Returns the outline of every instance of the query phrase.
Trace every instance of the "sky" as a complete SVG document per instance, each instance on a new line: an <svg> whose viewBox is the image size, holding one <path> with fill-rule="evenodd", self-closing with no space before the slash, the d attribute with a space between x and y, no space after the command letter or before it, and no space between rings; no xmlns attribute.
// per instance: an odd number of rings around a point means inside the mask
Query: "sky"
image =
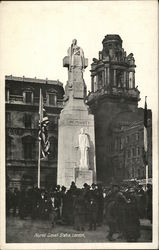
<svg viewBox="0 0 159 250"><path fill-rule="evenodd" d="M98 58L98 53L102 48L102 41L107 34L119 34L123 41L123 47L128 54L132 52L134 54L136 66L136 85L141 93L141 99L139 106L144 107L144 97L147 96L148 107L156 111L158 96L158 85L157 81L158 69L157 58L158 54L157 47L158 40L157 39L157 1L149 0L147 1L69 1L43 1L39 2L35 1L5 1L0 3L0 30L1 34L0 43L0 75L1 87L4 86L4 76L9 75L31 77L35 77L43 79L47 78L51 80L55 80L59 79L65 86L67 79L67 68L63 68L63 59L67 54L67 49L71 44L73 39L76 38L79 46L83 48L85 56L88 60L88 67L85 71L84 78L89 91L91 82L90 73L90 65L94 57Z"/></svg>

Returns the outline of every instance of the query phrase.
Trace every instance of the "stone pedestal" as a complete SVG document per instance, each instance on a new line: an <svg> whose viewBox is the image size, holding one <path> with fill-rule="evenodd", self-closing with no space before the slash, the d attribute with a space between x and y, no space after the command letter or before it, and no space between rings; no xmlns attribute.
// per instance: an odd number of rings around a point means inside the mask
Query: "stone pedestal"
<svg viewBox="0 0 159 250"><path fill-rule="evenodd" d="M89 138L90 145L89 152L89 170L87 172L91 171L91 180L89 179L89 183L96 181L96 169L95 150L95 146L94 123L94 116L88 112L88 107L84 103L83 99L78 99L70 98L67 104L60 114L59 124L58 145L58 176L57 183L64 186L69 187L72 181L76 182L78 178L77 171L75 175L76 168L80 165L80 151L78 143L78 137L80 133L81 128L84 128ZM86 181L84 177L85 173L82 178L83 178L83 185ZM85 172L86 174L85 170L81 170ZM81 174L81 171L78 172Z"/></svg>
<svg viewBox="0 0 159 250"><path fill-rule="evenodd" d="M86 67L88 63L86 59L84 59L85 64L81 68L80 61L81 59L76 56L74 59L74 63L70 68L69 62L72 61L69 57L65 57L63 61L64 66L68 68L68 81L66 86L66 90L67 100L65 104L64 108L61 112L59 122L58 147L58 159L57 180L57 184L66 186L68 189L73 180L77 186L82 187L85 182L91 183L96 181L96 171L95 148L94 121L94 115L90 114L87 106L84 101L86 90L86 86L83 77L83 68L87 68ZM79 170L81 155L79 144L79 136L81 128L85 129L85 133L88 137L89 141L88 156L89 154L89 164L88 169Z"/></svg>
<svg viewBox="0 0 159 250"><path fill-rule="evenodd" d="M93 171L91 170L79 170L77 167L76 172L75 178L75 182L77 186L77 187L82 188L84 183L88 183L86 184L91 185L93 180Z"/></svg>

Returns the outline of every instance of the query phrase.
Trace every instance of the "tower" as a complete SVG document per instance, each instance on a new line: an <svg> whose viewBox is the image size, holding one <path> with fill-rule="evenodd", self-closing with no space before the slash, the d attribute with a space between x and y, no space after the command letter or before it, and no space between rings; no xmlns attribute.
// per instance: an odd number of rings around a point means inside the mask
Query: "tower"
<svg viewBox="0 0 159 250"><path fill-rule="evenodd" d="M135 61L132 53L127 55L122 46L122 40L119 35L106 35L102 42L103 46L102 51L99 51L99 59L93 58L93 62L91 65L91 91L87 98L87 103L92 111L95 117L95 130L96 152L97 178L98 180L106 182L110 182L114 176L114 172L112 158L112 152L115 146L112 140L112 135L114 131L114 121L117 115L119 116L124 113L125 115L123 121L126 125L127 121L127 113L131 118L131 114L137 112L138 102L140 99L139 95L140 93L135 85Z"/></svg>

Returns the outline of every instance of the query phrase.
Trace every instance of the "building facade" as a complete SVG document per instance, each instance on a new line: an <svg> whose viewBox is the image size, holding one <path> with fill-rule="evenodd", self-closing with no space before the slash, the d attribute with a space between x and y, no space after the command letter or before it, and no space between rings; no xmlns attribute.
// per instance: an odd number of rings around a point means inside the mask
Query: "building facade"
<svg viewBox="0 0 159 250"><path fill-rule="evenodd" d="M135 70L136 66L134 57L131 52L128 56L122 46L122 40L119 35L106 35L102 43L103 47L102 51L99 51L99 59L93 58L93 62L91 65L91 91L87 97L87 103L95 117L95 130L96 152L97 180L107 184L115 180L122 181L123 179L142 178L145 176L145 171L142 152L144 144L143 134L144 124L144 110L138 107L138 103L140 100L140 93L135 83ZM151 111L148 109L149 125L149 155L149 175L152 176L152 118Z"/></svg>
<svg viewBox="0 0 159 250"><path fill-rule="evenodd" d="M22 186L37 185L38 155L38 140L39 118L39 100L40 88L42 89L44 100L44 104L49 120L50 153L49 157L41 161L41 186L51 186L56 184L57 172L57 166L58 120L60 112L63 107L63 99L64 91L62 83L59 81L45 80L33 78L6 76L5 79L5 92L6 114L6 170L7 184L8 186L21 188Z"/></svg>

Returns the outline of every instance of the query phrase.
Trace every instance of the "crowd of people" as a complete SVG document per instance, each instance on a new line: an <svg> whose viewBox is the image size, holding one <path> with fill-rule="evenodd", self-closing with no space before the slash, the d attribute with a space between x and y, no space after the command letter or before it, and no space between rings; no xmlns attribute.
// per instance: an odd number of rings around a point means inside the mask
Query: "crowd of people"
<svg viewBox="0 0 159 250"><path fill-rule="evenodd" d="M128 187L120 186L113 182L110 187L104 187L100 184L92 184L90 187L86 182L83 186L83 188L78 188L73 181L68 190L63 186L58 185L48 190L35 187L19 190L16 188L12 190L8 188L6 195L6 211L7 215L19 216L21 220L29 216L34 220L39 219L49 220L53 228L57 224L73 226L75 230L81 231L88 230L95 230L104 223L109 226L109 233L108 237L109 241L114 241L113 235L118 232L120 238L123 238L128 241L137 241L140 236L140 218L147 218L152 222L152 185L148 183L146 192L140 184L138 187Z"/></svg>

